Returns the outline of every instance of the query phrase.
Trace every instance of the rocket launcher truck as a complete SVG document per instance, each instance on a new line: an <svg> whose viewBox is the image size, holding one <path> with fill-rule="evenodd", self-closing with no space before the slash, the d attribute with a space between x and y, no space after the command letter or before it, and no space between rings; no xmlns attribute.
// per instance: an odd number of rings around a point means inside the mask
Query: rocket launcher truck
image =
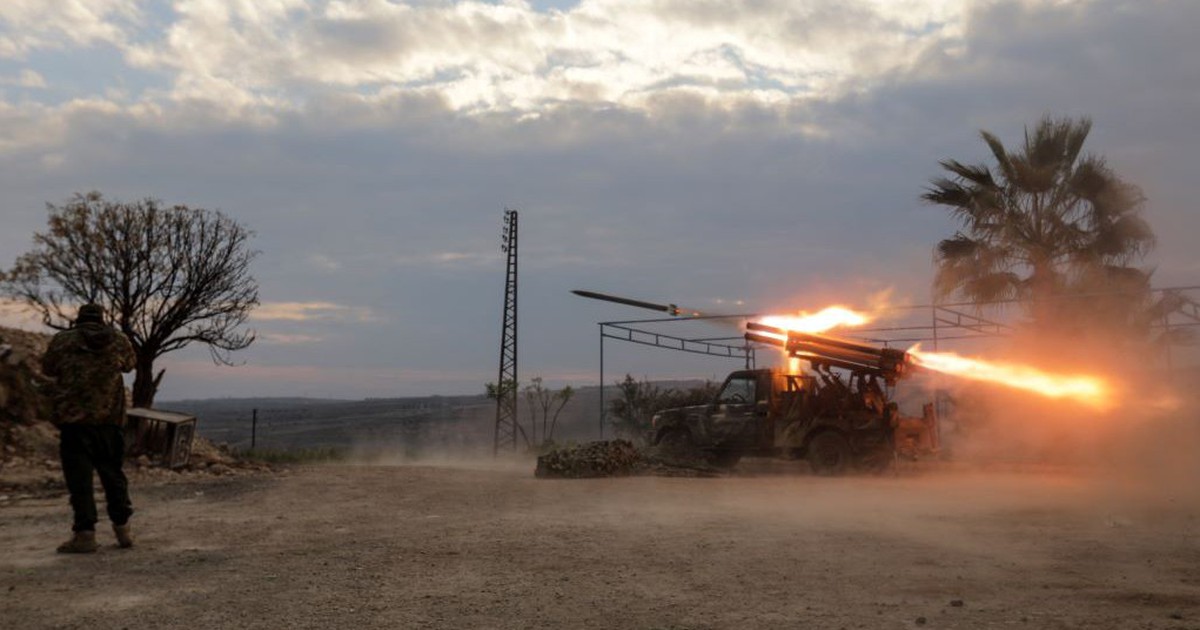
<svg viewBox="0 0 1200 630"><path fill-rule="evenodd" d="M666 455L676 457L700 457L717 466L731 467L744 456L774 456L807 460L816 474L837 475L853 470L882 471L898 457L915 459L938 451L937 420L933 404L925 404L922 417L903 417L887 391L912 368L904 351L882 348L829 336L791 331L748 322L745 339L782 348L790 356L809 363L809 373L792 373L777 369L738 370L728 375L715 399L707 405L663 410L653 417L651 440Z"/></svg>

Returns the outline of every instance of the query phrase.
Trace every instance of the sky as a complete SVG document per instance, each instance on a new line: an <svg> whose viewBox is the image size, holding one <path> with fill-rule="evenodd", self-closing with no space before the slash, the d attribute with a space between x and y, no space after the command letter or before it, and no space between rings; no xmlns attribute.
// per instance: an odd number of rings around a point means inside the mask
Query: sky
<svg viewBox="0 0 1200 630"><path fill-rule="evenodd" d="M474 393L496 379L504 274L500 235L503 208L520 210L520 378L544 377L549 384L595 384L598 374L597 322L654 315L574 296L568 291L580 288L722 312L813 310L832 302L857 306L881 290L908 304L928 302L932 247L958 228L944 210L919 201L940 160L985 161L984 128L1014 146L1041 116L1091 116L1095 125L1086 147L1143 190L1159 248L1146 259L1158 287L1200 284L1197 148L1200 105L1200 3L1191 1L715 0L448 1L317 0L4 0L0 9L0 267L8 267L46 224L46 205L92 189L118 201L145 198L221 210L253 230L261 305L251 322L259 340L229 367L215 366L201 347L167 355L161 398L270 396L369 397ZM737 364L608 344L607 381L625 372L654 378L719 377Z"/></svg>

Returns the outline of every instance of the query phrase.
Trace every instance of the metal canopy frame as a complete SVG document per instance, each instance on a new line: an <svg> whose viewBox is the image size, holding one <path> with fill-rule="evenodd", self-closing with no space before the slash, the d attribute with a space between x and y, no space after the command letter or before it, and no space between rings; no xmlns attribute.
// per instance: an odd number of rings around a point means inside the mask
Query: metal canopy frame
<svg viewBox="0 0 1200 630"><path fill-rule="evenodd" d="M757 344L747 341L742 335L732 336L707 336L691 337L647 329L652 325L692 323L696 322L709 323L727 322L755 318L757 314L733 314L729 315L705 315L686 317L667 317L599 322L600 338L600 383L599 390L600 408L599 427L600 439L604 438L607 415L605 400L605 339L611 339L646 346L725 359L739 359L749 369L755 366Z"/></svg>
<svg viewBox="0 0 1200 630"><path fill-rule="evenodd" d="M910 322L893 326L862 328L840 332L838 336L887 347L897 344L931 342L933 350L937 351L942 343L1005 337L1014 330L1010 325L982 315L985 310L1019 305L1017 299L984 303L961 302L953 303L939 303L887 308L883 312L908 312ZM713 323L753 319L764 315L758 312L726 315L705 315L689 317L663 317L599 322L600 340L599 374L600 378L600 438L603 439L607 415L605 400L605 340L609 339L668 350L742 361L748 370L755 367L757 350L766 346L748 341L742 336L689 336L652 330L650 326L675 325L692 322L708 322ZM1200 285L1152 289L1149 294L1160 297L1172 296L1181 303L1159 322L1152 323L1151 328L1169 331L1178 328L1200 327ZM1092 293L1060 298L1069 299L1120 294L1114 293ZM1166 358L1168 366L1173 362L1168 344ZM928 323L916 323L928 312Z"/></svg>
<svg viewBox="0 0 1200 630"><path fill-rule="evenodd" d="M607 338L655 347L725 358L739 358L745 360L748 366L752 366L754 360L753 345L740 336L725 336L690 338L646 330L634 326L665 322L736 320L754 318L753 314L722 316L700 316L684 318L660 318L603 322L599 323L602 340Z"/></svg>

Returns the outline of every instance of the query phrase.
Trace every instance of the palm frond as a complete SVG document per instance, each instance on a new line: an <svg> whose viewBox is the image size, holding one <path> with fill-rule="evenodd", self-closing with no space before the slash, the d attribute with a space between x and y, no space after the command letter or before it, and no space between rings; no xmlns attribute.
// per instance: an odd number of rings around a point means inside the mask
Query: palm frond
<svg viewBox="0 0 1200 630"><path fill-rule="evenodd" d="M920 197L931 204L944 205L959 208L970 208L973 204L973 196L969 190L957 182L944 178L938 178L931 182L932 186L927 188L925 193Z"/></svg>
<svg viewBox="0 0 1200 630"><path fill-rule="evenodd" d="M1111 185L1112 175L1102 159L1089 156L1079 162L1074 170L1071 179L1066 183L1073 193L1081 198L1090 201L1097 199Z"/></svg>
<svg viewBox="0 0 1200 630"><path fill-rule="evenodd" d="M940 241L937 246L938 256L942 259L962 259L976 256L980 249L980 244L976 241L958 232L954 237Z"/></svg>
<svg viewBox="0 0 1200 630"><path fill-rule="evenodd" d="M1089 134L1092 127L1092 122L1090 118L1085 116L1081 118L1073 124L1071 124L1065 140L1064 153L1063 158L1066 164L1074 164L1081 154L1082 148Z"/></svg>
<svg viewBox="0 0 1200 630"><path fill-rule="evenodd" d="M989 188L995 188L996 185L989 168L985 165L966 165L956 160L946 160L939 163L944 169L953 173L963 180L971 183L978 187Z"/></svg>
<svg viewBox="0 0 1200 630"><path fill-rule="evenodd" d="M1156 239L1148 223L1139 216L1131 214L1121 217L1095 231L1094 236L1088 246L1094 253L1107 259L1122 259L1148 251L1154 247Z"/></svg>
<svg viewBox="0 0 1200 630"><path fill-rule="evenodd" d="M1003 144L996 136L987 131L980 131L981 136L991 151L995 160L996 160L1001 174L1006 181L1011 181L1015 175L1008 153Z"/></svg>
<svg viewBox="0 0 1200 630"><path fill-rule="evenodd" d="M1006 271L979 274L963 284L961 288L962 292L974 301L985 302L993 302L1018 298L1021 280L1015 273Z"/></svg>

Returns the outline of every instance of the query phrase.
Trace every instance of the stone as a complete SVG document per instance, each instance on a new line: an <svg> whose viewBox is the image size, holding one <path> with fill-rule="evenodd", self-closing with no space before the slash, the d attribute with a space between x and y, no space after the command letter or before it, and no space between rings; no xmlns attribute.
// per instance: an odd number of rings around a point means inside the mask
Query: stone
<svg viewBox="0 0 1200 630"><path fill-rule="evenodd" d="M571 446L557 449L538 457L535 475L540 478L578 478L620 476L633 474L641 461L641 455L631 441L618 439L609 441L598 441L576 446Z"/></svg>

